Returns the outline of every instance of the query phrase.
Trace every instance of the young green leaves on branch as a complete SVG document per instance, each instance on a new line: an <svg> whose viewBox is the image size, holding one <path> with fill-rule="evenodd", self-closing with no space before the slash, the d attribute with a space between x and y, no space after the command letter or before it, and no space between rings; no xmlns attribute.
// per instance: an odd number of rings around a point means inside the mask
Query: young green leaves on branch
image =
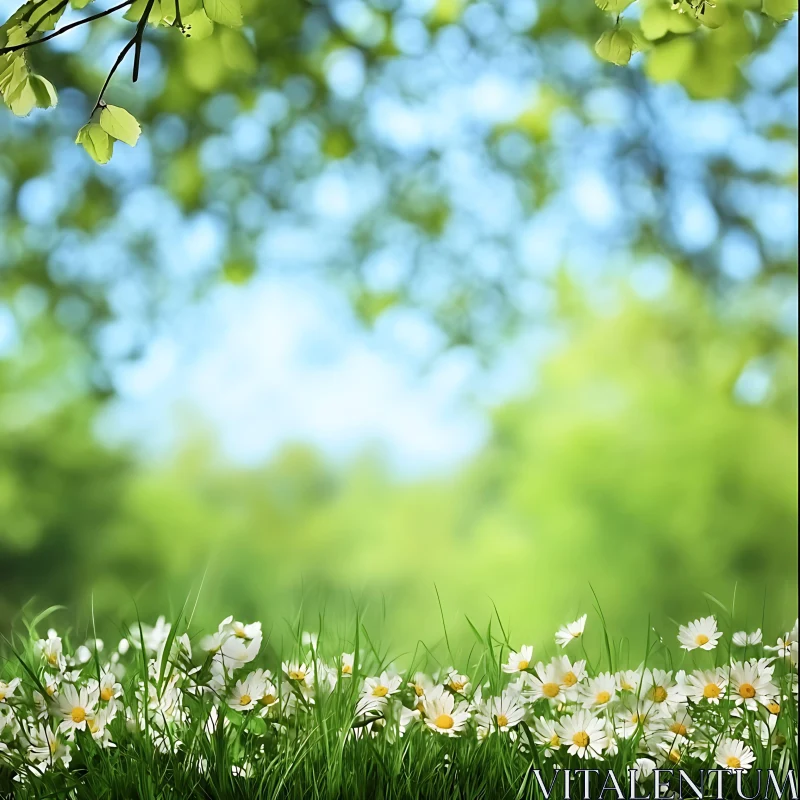
<svg viewBox="0 0 800 800"><path fill-rule="evenodd" d="M679 80L695 96L720 96L731 90L735 75L736 64L748 54L752 39L752 26L746 23L746 15L761 17L763 23L775 25L790 20L798 10L798 0L595 0L595 4L603 11L614 16L614 28L603 33L595 44L595 52L601 59L619 66L626 65L637 51L647 51L645 70L653 80ZM690 75L693 67L699 79ZM710 63L716 68L708 69Z"/></svg>
<svg viewBox="0 0 800 800"><path fill-rule="evenodd" d="M141 132L139 124L133 116L123 108L105 104L100 113L99 122L91 122L84 126L79 132L76 140L97 163L106 164L112 158L114 141L121 141L132 147L136 145Z"/></svg>
<svg viewBox="0 0 800 800"><path fill-rule="evenodd" d="M202 39L212 35L216 23L230 28L242 26L241 0L125 0L106 10L80 18L58 28L58 24L67 8L80 11L89 5L93 0L28 0L0 28L0 98L16 116L27 116L36 108L51 108L57 104L57 95L53 84L31 68L29 57L31 48L83 25L124 10L124 19L135 24L131 38L123 48L103 85L88 122L79 132L76 140L97 163L106 164L111 159L115 140L134 147L142 131L132 114L121 107L107 104L104 98L112 78L131 50L134 54L133 82L137 79L143 34L147 25L176 28L186 37Z"/></svg>

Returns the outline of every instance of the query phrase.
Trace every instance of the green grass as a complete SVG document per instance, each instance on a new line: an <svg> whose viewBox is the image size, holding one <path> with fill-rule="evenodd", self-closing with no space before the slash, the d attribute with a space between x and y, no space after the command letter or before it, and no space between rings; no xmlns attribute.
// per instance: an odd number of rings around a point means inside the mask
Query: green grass
<svg viewBox="0 0 800 800"><path fill-rule="evenodd" d="M113 703L118 712L105 729L115 747L104 747L88 730L75 732L73 741L55 733L71 753L70 764L43 762L43 775L31 775L30 718L38 712L34 692L46 697L48 682L71 671L67 663L50 666L37 645L46 616L30 621L5 642L0 667L0 689L18 677L14 692L0 701L0 797L31 798L454 798L543 798L539 778L548 787L555 781L552 798L565 797L563 769L613 770L627 795L628 770L637 758L650 756L654 766L683 769L697 783L703 770L716 768L714 753L723 737L747 742L756 760L742 783L746 796L765 797L766 775L758 792L757 770L773 769L781 780L797 767L797 707L792 690L796 670L785 658L776 659L773 676L781 709L777 716L762 708L733 717L735 694L729 681L718 707L704 702L682 704L691 712L690 741L677 766L670 762L668 753L681 749L678 735L659 737L642 722L600 759L580 759L562 747L550 755L537 738L536 717L562 718L579 707L570 702L558 707L543 699L522 702L524 717L507 732L495 728L480 736L474 712L463 732L451 737L433 731L423 721L414 721L401 737L397 725L401 706L410 709L420 700L407 683L418 669L438 673L439 683L447 681L443 668L453 664L471 680L462 695L446 687L443 695L479 708L478 686L483 700L499 694L512 678L502 670L513 644L499 625L489 626L463 655L451 653L447 634L439 647L430 649L421 643L403 660L401 690L367 716L355 714L366 676L378 676L393 659L355 618L350 632L336 640L321 635L312 654L303 639L303 621L292 625L285 650L277 645L275 633L264 635L257 657L226 677L224 684L213 684L214 655L202 650L203 632L192 630L189 618L182 611L154 650L134 646L117 660L121 696L106 704L98 697L87 715L96 717ZM582 638L564 650L573 662L585 658L589 674L626 668L703 669L729 664L731 643L723 639L714 651L674 652L653 636L645 651L622 664L623 645L606 631L601 616L592 625L603 632L593 653ZM242 712L227 705L236 682L258 667L272 670L278 701L261 715L264 705ZM281 673L281 660L318 659L340 673L342 652L360 652L352 673L328 684L319 670L304 689ZM94 649L93 636L74 681L81 687L98 678L117 651ZM592 714L618 723L624 709L639 707L648 691L644 683ZM570 797L600 797L606 775L595 773L574 778ZM64 718L57 701L66 697L63 677L51 700L41 705L42 723L55 732ZM140 644L151 635L147 626L135 622L129 639ZM764 745L756 725L773 718L775 727ZM725 777L723 797L737 797L734 777ZM226 648L250 645L229 632ZM748 658L764 655L761 646L742 651ZM75 651L66 634L62 646L67 657ZM643 783L640 796L653 791L652 779ZM145 681L152 701L143 703ZM617 797L610 789L602 797Z"/></svg>

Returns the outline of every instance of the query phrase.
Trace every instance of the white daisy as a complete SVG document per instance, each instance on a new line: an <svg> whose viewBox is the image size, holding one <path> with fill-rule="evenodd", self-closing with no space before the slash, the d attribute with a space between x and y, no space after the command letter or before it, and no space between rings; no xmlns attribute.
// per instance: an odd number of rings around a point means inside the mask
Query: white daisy
<svg viewBox="0 0 800 800"><path fill-rule="evenodd" d="M0 681L0 704L7 702L8 698L12 697L20 683L20 678L16 678L7 683L1 680Z"/></svg>
<svg viewBox="0 0 800 800"><path fill-rule="evenodd" d="M625 670L615 674L618 692L623 692L636 693L641 682L642 670Z"/></svg>
<svg viewBox="0 0 800 800"><path fill-rule="evenodd" d="M64 684L56 702L56 713L62 720L58 729L69 734L77 730L87 730L87 719L94 715L94 706L96 702L96 694L90 694L86 688L77 689L73 684Z"/></svg>
<svg viewBox="0 0 800 800"><path fill-rule="evenodd" d="M417 672L415 675L413 680L407 684L413 690L415 697L421 699L436 685L432 678L423 672Z"/></svg>
<svg viewBox="0 0 800 800"><path fill-rule="evenodd" d="M469 720L468 706L466 702L461 702L456 705L454 695L449 692L442 686L436 686L426 694L423 703L425 723L430 729L438 733L449 736L455 736L465 728Z"/></svg>
<svg viewBox="0 0 800 800"><path fill-rule="evenodd" d="M576 702L578 699L580 688L579 684L583 681L586 676L586 664L585 660L580 660L573 663L566 655L553 659L558 677L559 683L568 702Z"/></svg>
<svg viewBox="0 0 800 800"><path fill-rule="evenodd" d="M493 697L479 703L476 718L477 723L490 731L498 730L505 733L522 721L525 715L525 710L519 702L519 697L516 692L507 689L498 697Z"/></svg>
<svg viewBox="0 0 800 800"><path fill-rule="evenodd" d="M341 660L340 672L343 677L352 677L354 670L354 653L342 653Z"/></svg>
<svg viewBox="0 0 800 800"><path fill-rule="evenodd" d="M59 735L43 723L36 726L25 724L23 728L22 737L27 747L27 755L32 762L47 763L53 766L60 760L65 767L69 766L71 759L70 747Z"/></svg>
<svg viewBox="0 0 800 800"><path fill-rule="evenodd" d="M67 666L63 652L63 647L61 638L56 635L56 631L48 631L48 638L39 640L35 643L35 649L47 666L61 671Z"/></svg>
<svg viewBox="0 0 800 800"><path fill-rule="evenodd" d="M766 706L781 694L778 688L771 680L772 676L772 668L754 659L747 662L733 662L730 672L731 696L737 706L743 705L750 710L756 710L759 704Z"/></svg>
<svg viewBox="0 0 800 800"><path fill-rule="evenodd" d="M467 675L461 674L454 670L449 670L444 684L454 692L460 694L464 694L469 690L470 684L470 680Z"/></svg>
<svg viewBox="0 0 800 800"><path fill-rule="evenodd" d="M616 681L615 676L610 673L601 673L591 679L585 684L581 686L580 693L580 698L584 709L601 709L606 707L616 696Z"/></svg>
<svg viewBox="0 0 800 800"><path fill-rule="evenodd" d="M302 684L308 687L313 687L314 677L314 670L313 665L308 665L304 662L294 661L283 661L281 667L282 671L290 681Z"/></svg>
<svg viewBox="0 0 800 800"><path fill-rule="evenodd" d="M563 671L558 663L552 661L546 665L542 661L536 664L533 675L529 676L527 683L528 687L525 693L526 698L535 701L544 698L555 704L567 702L562 681Z"/></svg>
<svg viewBox="0 0 800 800"><path fill-rule="evenodd" d="M776 652L783 658L788 660L795 666L798 662L798 620L796 620L792 630L788 632L782 637L778 638L776 646L766 646L766 649Z"/></svg>
<svg viewBox="0 0 800 800"><path fill-rule="evenodd" d="M699 703L704 700L711 704L719 704L720 700L725 698L727 683L726 671L721 668L706 670L697 670L685 676L681 689L688 699L695 703Z"/></svg>
<svg viewBox="0 0 800 800"><path fill-rule="evenodd" d="M595 717L585 710L580 710L574 714L563 717L557 724L556 729L562 742L568 749L569 755L576 755L580 758L601 758L608 744L608 738L603 720Z"/></svg>
<svg viewBox="0 0 800 800"><path fill-rule="evenodd" d="M519 652L513 651L509 653L508 660L506 664L502 667L503 671L510 674L527 671L531 664L533 657L533 647L528 645L523 645Z"/></svg>
<svg viewBox="0 0 800 800"><path fill-rule="evenodd" d="M739 740L728 739L723 740L716 749L715 754L715 759L717 764L732 771L741 770L746 771L750 769L755 760L755 756L751 748Z"/></svg>
<svg viewBox="0 0 800 800"><path fill-rule="evenodd" d="M667 716L687 701L681 688L672 676L672 672L656 669L644 671L639 692L642 700L649 704L651 709L662 716Z"/></svg>
<svg viewBox="0 0 800 800"><path fill-rule="evenodd" d="M557 724L555 720L549 719L541 716L534 719L533 729L536 742L544 747L543 754L547 757L552 757L553 753L561 747L561 739L556 728Z"/></svg>
<svg viewBox="0 0 800 800"><path fill-rule="evenodd" d="M583 635L587 619L587 615L585 614L577 620L564 626L557 631L555 635L555 640L563 649L574 640L581 637Z"/></svg>
<svg viewBox="0 0 800 800"><path fill-rule="evenodd" d="M248 711L255 707L256 703L264 696L266 689L265 681L262 673L257 674L256 672L248 674L244 679L237 681L227 699L227 704L231 709L239 711Z"/></svg>
<svg viewBox="0 0 800 800"><path fill-rule="evenodd" d="M732 637L732 641L735 646L742 647L757 645L762 642L762 632L760 628L750 634L744 631L735 632Z"/></svg>
<svg viewBox="0 0 800 800"><path fill-rule="evenodd" d="M679 626L678 638L682 649L689 651L696 649L711 650L717 646L718 640L722 637L722 633L717 630L717 621L713 615L704 618L700 618L691 622L686 626Z"/></svg>
<svg viewBox="0 0 800 800"><path fill-rule="evenodd" d="M387 671L383 671L379 677L369 677L365 679L362 690L362 694L367 697L384 698L391 697L399 691L403 679L398 675L390 675Z"/></svg>

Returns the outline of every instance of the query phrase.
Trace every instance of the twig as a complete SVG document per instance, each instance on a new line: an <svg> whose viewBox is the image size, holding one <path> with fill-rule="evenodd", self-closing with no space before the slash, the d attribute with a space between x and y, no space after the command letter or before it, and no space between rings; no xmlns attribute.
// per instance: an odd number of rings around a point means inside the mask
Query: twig
<svg viewBox="0 0 800 800"><path fill-rule="evenodd" d="M52 33L35 40L8 47L0 48L0 55L5 55L36 45L43 43L63 34L77 27L91 22L114 13L132 4L135 0L125 0L125 1L111 8L80 20L75 21Z"/></svg>
<svg viewBox="0 0 800 800"><path fill-rule="evenodd" d="M138 82L141 55L141 51L145 28L155 1L156 0L148 0L147 4L137 26L136 32L132 41L135 45L133 73L132 76L132 83Z"/></svg>
<svg viewBox="0 0 800 800"><path fill-rule="evenodd" d="M103 103L103 98L112 78L124 59L127 53L136 42L136 34L124 47L118 56L108 75L98 96L98 98L89 116L91 117Z"/></svg>

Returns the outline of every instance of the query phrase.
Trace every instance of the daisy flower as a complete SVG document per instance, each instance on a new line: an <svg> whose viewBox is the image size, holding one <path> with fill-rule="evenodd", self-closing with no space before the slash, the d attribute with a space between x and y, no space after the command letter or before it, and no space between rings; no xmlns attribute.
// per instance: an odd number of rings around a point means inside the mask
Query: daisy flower
<svg viewBox="0 0 800 800"><path fill-rule="evenodd" d="M476 719L479 725L491 731L498 730L505 733L521 722L525 714L525 710L519 702L519 696L514 692L506 689L500 697L489 698L479 704Z"/></svg>
<svg viewBox="0 0 800 800"><path fill-rule="evenodd" d="M544 698L555 704L567 702L562 681L563 673L556 662L551 661L547 666L542 662L537 663L534 669L534 674L528 678L528 688L525 694L528 699L534 701Z"/></svg>
<svg viewBox="0 0 800 800"><path fill-rule="evenodd" d="M740 631L733 634L732 639L733 644L738 647L744 647L761 644L762 640L762 632L760 628L750 634L745 631Z"/></svg>
<svg viewBox="0 0 800 800"><path fill-rule="evenodd" d="M23 739L27 745L27 754L29 759L34 762L47 763L53 766L60 760L66 768L71 763L71 753L69 745L55 732L43 723L35 726L25 725L23 732Z"/></svg>
<svg viewBox="0 0 800 800"><path fill-rule="evenodd" d="M0 681L0 704L5 703L14 693L20 682L20 678L16 678L7 683L1 680Z"/></svg>
<svg viewBox="0 0 800 800"><path fill-rule="evenodd" d="M93 679L87 683L88 690L93 693L97 693L98 699L104 703L108 703L122 696L122 685L118 682L115 674L110 671L103 671L99 682Z"/></svg>
<svg viewBox="0 0 800 800"><path fill-rule="evenodd" d="M798 622L796 619L793 629L785 634L784 637L779 637L775 646L766 646L766 649L775 652L795 665L798 663Z"/></svg>
<svg viewBox="0 0 800 800"><path fill-rule="evenodd" d="M399 691L403 679L398 675L391 675L384 670L379 677L369 677L365 679L362 691L364 696L379 698L388 698L395 694Z"/></svg>
<svg viewBox="0 0 800 800"><path fill-rule="evenodd" d="M455 736L465 728L469 720L468 706L465 702L461 702L456 706L455 697L442 686L437 686L425 695L423 703L425 722L430 729L438 733L449 736Z"/></svg>
<svg viewBox="0 0 800 800"><path fill-rule="evenodd" d="M463 694L467 692L470 686L470 680L467 675L461 674L454 670L449 670L447 676L445 683L446 686L456 693Z"/></svg>
<svg viewBox="0 0 800 800"><path fill-rule="evenodd" d="M284 661L281 666L281 670L287 677L291 681L308 686L313 686L314 672L313 666L309 666L305 662L291 661Z"/></svg>
<svg viewBox="0 0 800 800"><path fill-rule="evenodd" d="M691 622L686 626L679 626L678 639L683 650L691 651L698 648L709 651L714 649L722 635L717 629L717 621L713 615L704 618L700 618Z"/></svg>
<svg viewBox="0 0 800 800"><path fill-rule="evenodd" d="M564 648L574 640L581 637L583 635L587 619L587 615L585 614L577 620L564 626L557 631L555 635L555 642Z"/></svg>
<svg viewBox="0 0 800 800"><path fill-rule="evenodd" d="M71 734L78 730L87 730L87 719L93 716L96 697L94 693L90 694L86 688L79 689L71 684L63 684L61 692L56 700L56 713L62 720L58 730Z"/></svg>
<svg viewBox="0 0 800 800"><path fill-rule="evenodd" d="M231 709L239 711L248 711L255 707L260 698L264 696L266 688L265 681L262 674L250 673L244 679L237 681L227 700L227 704Z"/></svg>
<svg viewBox="0 0 800 800"><path fill-rule="evenodd" d="M349 677L353 675L354 669L354 653L342 653L341 658L340 672L343 677Z"/></svg>
<svg viewBox="0 0 800 800"><path fill-rule="evenodd" d="M628 692L635 693L638 689L641 680L642 674L641 670L624 670L615 674L618 692Z"/></svg>
<svg viewBox="0 0 800 800"><path fill-rule="evenodd" d="M574 714L561 718L556 727L559 737L568 750L569 755L576 755L580 758L601 758L608 744L608 738L603 720L595 717L585 710L580 710Z"/></svg>
<svg viewBox="0 0 800 800"><path fill-rule="evenodd" d="M719 704L720 700L725 698L727 683L726 672L721 668L706 670L697 670L685 676L681 689L688 699L695 703L699 703L705 700L711 704Z"/></svg>
<svg viewBox="0 0 800 800"><path fill-rule="evenodd" d="M595 678L590 679L587 683L581 686L580 692L583 708L588 709L601 709L606 707L616 696L616 683L615 676L607 672L598 674Z"/></svg>
<svg viewBox="0 0 800 800"><path fill-rule="evenodd" d="M751 748L741 741L727 738L720 743L715 752L715 759L717 764L732 771L741 770L748 771L755 761L755 756Z"/></svg>
<svg viewBox="0 0 800 800"><path fill-rule="evenodd" d="M35 649L47 666L62 671L66 666L66 662L63 653L63 647L61 638L57 636L55 631L48 631L48 638L39 640L35 643Z"/></svg>
<svg viewBox="0 0 800 800"><path fill-rule="evenodd" d="M159 616L154 626L150 626L142 623L131 626L129 637L135 648L141 648L143 642L146 652L154 653L158 652L165 643L169 635L171 628L171 624L166 622L165 616Z"/></svg>
<svg viewBox="0 0 800 800"><path fill-rule="evenodd" d="M663 716L668 715L685 702L685 696L677 682L672 678L672 672L656 669L647 669L643 675L640 690L640 697L649 704L651 709Z"/></svg>
<svg viewBox="0 0 800 800"><path fill-rule="evenodd" d="M513 651L509 653L508 660L502 668L504 672L511 674L522 672L528 669L531 664L533 657L533 647L528 645L523 645L518 652Z"/></svg>
<svg viewBox="0 0 800 800"><path fill-rule="evenodd" d="M543 746L544 750L543 753L545 757L552 757L554 752L561 747L561 740L557 730L556 731L557 721L540 716L535 719L533 725L534 737L537 743Z"/></svg>
<svg viewBox="0 0 800 800"><path fill-rule="evenodd" d="M432 678L423 672L417 672L415 675L413 680L407 684L413 691L416 698L423 698L428 692L434 688L435 684Z"/></svg>
<svg viewBox="0 0 800 800"><path fill-rule="evenodd" d="M586 677L586 664L585 660L580 660L572 663L568 657L566 655L553 659L559 682L566 697L569 702L577 702L580 689L579 683Z"/></svg>
<svg viewBox="0 0 800 800"><path fill-rule="evenodd" d="M730 672L731 695L737 706L743 705L750 710L756 710L759 704L767 707L780 693L778 687L771 681L772 675L772 668L754 659L747 662L733 662Z"/></svg>

